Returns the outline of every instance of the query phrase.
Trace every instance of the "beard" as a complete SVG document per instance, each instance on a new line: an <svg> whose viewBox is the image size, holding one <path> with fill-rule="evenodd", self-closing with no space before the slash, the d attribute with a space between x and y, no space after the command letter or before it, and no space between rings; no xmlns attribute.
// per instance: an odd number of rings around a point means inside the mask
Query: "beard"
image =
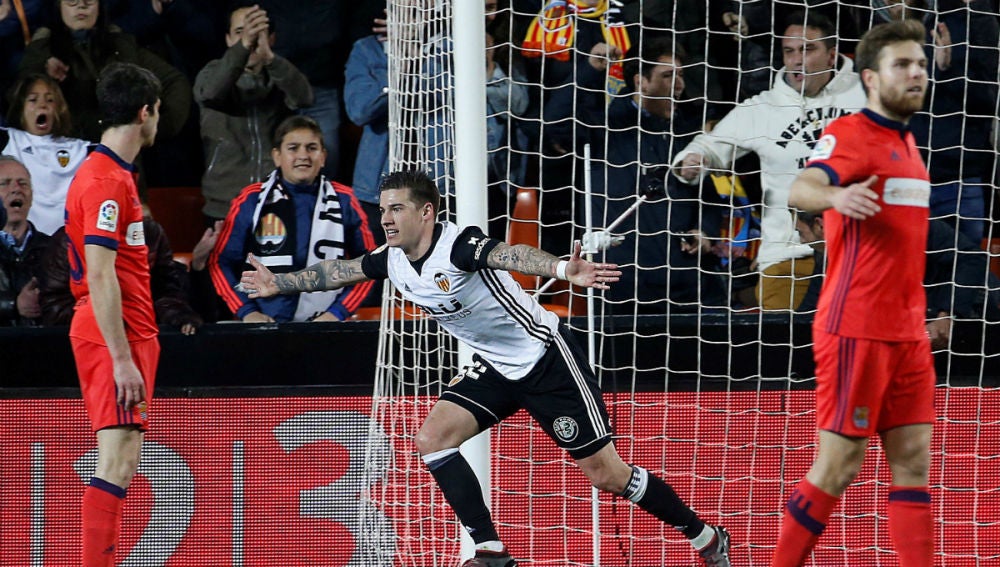
<svg viewBox="0 0 1000 567"><path fill-rule="evenodd" d="M880 103L886 110L906 120L915 113L922 109L926 93L926 91L918 98L914 98L906 96L906 90L901 93L888 95L884 93L880 93Z"/></svg>

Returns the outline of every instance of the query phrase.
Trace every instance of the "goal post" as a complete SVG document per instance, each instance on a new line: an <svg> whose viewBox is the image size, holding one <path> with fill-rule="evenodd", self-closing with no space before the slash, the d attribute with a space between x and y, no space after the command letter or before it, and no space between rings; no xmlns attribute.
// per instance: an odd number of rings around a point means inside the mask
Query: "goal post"
<svg viewBox="0 0 1000 567"><path fill-rule="evenodd" d="M519 188L537 189L540 213L535 222L542 248L562 256L585 231L586 207L593 206L595 229L614 223L623 270L633 275L613 295L597 292L590 306L582 290L546 289L542 302L570 303L568 325L591 350L622 458L664 478L707 521L730 529L737 565L768 565L788 491L805 475L816 449L811 313L764 312L744 304L756 273L749 268L760 245L761 215L776 207L763 193L761 164L745 157L715 171L700 193L668 198L649 182L664 178L668 162L639 149L652 136L676 144L682 125L652 126L636 102L631 126L615 123L614 103L629 104L638 48L657 38L684 48L685 94L673 102L698 105L699 132L757 90L770 88L781 64L781 36L772 30L802 2L737 3L733 28L701 2L597 2L597 13L557 11L585 7L584 1L545 2L542 17L516 1L501 0L496 11L484 14L479 1L392 0L388 18L390 168L414 167L430 171L442 192L444 213L462 225L476 224L501 238ZM1000 285L987 268L998 253L964 246L956 242L927 256L943 255L944 282L931 286L952 305L974 305L955 317L949 341L934 350L938 377L931 474L938 565L985 565L1000 560L1000 494L994 486L1000 448L1000 321L995 312ZM455 566L470 552L462 528L415 452L413 437L442 390L467 359L457 342L386 286L366 472L372 480L360 503L368 565ZM691 565L696 559L685 539L621 498L593 494L581 472L522 411L491 430L484 481L500 536L523 565ZM999 43L981 40L991 16L987 2L939 2L940 11L922 14L928 24L964 22L976 32L954 42L956 79L933 73L927 119L959 129L959 146L927 148L930 163L947 161L956 147L961 160L987 154L994 160L988 178L980 178L984 209L979 213L956 212L961 220L982 221L986 243L999 238L989 217L995 202L995 150L963 134L998 116L996 99L985 103L970 88L996 92ZM810 565L896 564L885 507L890 477L879 443L873 441L861 473L833 515ZM675 267L665 252L658 265L640 247L652 242L670 246L689 229L667 222L680 208L699 218L720 213L711 243L713 261ZM869 2L817 2L838 28L837 47L849 53L851 34L883 17ZM596 32L604 43L621 42L620 25L628 34L632 48L620 67L610 60L595 84L589 59L604 57L582 39ZM691 282L690 295L653 297L634 274L661 274L666 283ZM968 102L945 112L933 99L966 76ZM828 119L818 118L788 132L794 139L812 144ZM583 168L583 140L594 144L591 171ZM708 302L709 286L723 289L723 303ZM630 167L641 172L622 185L620 172ZM604 101L595 113L592 103L597 92ZM934 190L950 188L947 182L935 179ZM757 143L784 143L780 135Z"/></svg>

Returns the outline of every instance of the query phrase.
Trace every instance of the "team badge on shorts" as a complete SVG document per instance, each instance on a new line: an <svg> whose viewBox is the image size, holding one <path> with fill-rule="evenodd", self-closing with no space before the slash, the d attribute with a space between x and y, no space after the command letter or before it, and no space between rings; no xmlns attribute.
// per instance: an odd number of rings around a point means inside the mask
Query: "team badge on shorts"
<svg viewBox="0 0 1000 567"><path fill-rule="evenodd" d="M865 429L869 427L869 407L855 407L853 414L853 422L856 428Z"/></svg>
<svg viewBox="0 0 1000 567"><path fill-rule="evenodd" d="M137 403L135 407L139 414L140 420L144 421L148 420L148 404L144 401L140 401L142 402Z"/></svg>
<svg viewBox="0 0 1000 567"><path fill-rule="evenodd" d="M572 417L563 416L556 419L553 423L553 429L556 436L560 439L567 442L573 441L577 436L579 432L579 428L577 423Z"/></svg>

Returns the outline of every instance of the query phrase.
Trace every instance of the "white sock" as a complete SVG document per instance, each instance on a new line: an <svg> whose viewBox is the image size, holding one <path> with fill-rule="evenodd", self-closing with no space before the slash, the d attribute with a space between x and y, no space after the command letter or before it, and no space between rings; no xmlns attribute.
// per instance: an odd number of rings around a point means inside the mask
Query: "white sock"
<svg viewBox="0 0 1000 567"><path fill-rule="evenodd" d="M701 533L695 537L689 540L692 546L697 550L703 549L709 545L715 536L715 531L712 526L705 524L705 525Z"/></svg>
<svg viewBox="0 0 1000 567"><path fill-rule="evenodd" d="M501 541L492 540L477 544L475 548L477 551L482 550L484 551L501 552L504 550L504 546Z"/></svg>

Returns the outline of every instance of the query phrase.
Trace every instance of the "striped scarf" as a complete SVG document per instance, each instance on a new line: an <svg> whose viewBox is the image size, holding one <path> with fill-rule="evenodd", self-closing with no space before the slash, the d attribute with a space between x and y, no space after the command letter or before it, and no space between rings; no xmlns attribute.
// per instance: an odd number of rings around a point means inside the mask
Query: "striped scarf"
<svg viewBox="0 0 1000 567"><path fill-rule="evenodd" d="M524 57L549 57L559 61L568 61L574 44L576 18L597 19L601 22L602 34L605 42L620 49L624 55L632 45L623 21L617 19L620 14L621 3L616 0L601 0L594 6L590 6L583 0L551 0L543 8L540 14L532 21L522 46ZM610 63L608 70L607 89L610 94L615 94L621 90L624 84L622 63L619 61Z"/></svg>

